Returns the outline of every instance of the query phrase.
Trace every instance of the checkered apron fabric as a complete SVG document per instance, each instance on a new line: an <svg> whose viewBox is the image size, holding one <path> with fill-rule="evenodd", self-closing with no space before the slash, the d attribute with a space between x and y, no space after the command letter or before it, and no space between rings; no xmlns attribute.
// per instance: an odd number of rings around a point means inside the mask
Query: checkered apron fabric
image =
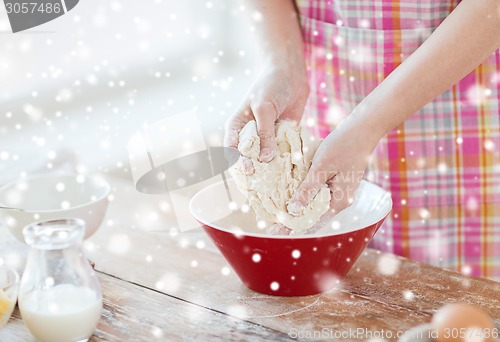
<svg viewBox="0 0 500 342"><path fill-rule="evenodd" d="M500 280L500 116L499 112L500 92L500 54L498 50L476 69L447 91L425 106L386 136L377 147L367 177L391 193L394 204L392 212L371 243L375 248L471 275ZM306 122L317 135L324 137L373 89L426 39L458 4L458 0L298 0L304 37L311 89L306 114Z"/></svg>

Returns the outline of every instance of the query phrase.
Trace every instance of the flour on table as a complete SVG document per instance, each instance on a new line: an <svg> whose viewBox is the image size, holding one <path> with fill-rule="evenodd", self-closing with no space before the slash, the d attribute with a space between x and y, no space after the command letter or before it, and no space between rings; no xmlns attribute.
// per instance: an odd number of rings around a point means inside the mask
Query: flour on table
<svg viewBox="0 0 500 342"><path fill-rule="evenodd" d="M316 224L322 215L328 211L331 197L329 189L326 185L320 190L301 216L293 216L287 210L288 202L307 174L310 167L312 158L318 146L319 142L311 136L307 129L299 127L292 121L281 121L277 123L275 129L277 148L277 153L273 160L267 163L261 163L258 159L260 151L260 142L255 121L249 121L240 132L238 149L242 156L230 171L240 191L247 197L259 220L264 220L267 227L278 233L284 233L287 229L282 229L281 225L289 228L295 233L302 233Z"/></svg>

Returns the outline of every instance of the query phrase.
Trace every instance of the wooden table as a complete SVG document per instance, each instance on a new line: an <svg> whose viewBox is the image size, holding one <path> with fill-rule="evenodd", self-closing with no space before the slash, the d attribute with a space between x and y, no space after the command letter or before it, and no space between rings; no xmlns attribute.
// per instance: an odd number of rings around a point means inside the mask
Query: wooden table
<svg viewBox="0 0 500 342"><path fill-rule="evenodd" d="M360 328L377 333L393 334L429 322L434 311L447 302L461 301L478 305L491 315L500 327L500 283L484 279L478 279L367 249L338 289L320 295L304 297L274 297L260 294L246 288L232 271L224 259L200 229L183 233L171 229L172 213L164 196L138 194L129 180L109 179L113 186L113 198L105 221L99 232L86 243L85 248L89 258L95 262L104 295L104 308L101 320L91 341L175 341L210 340L233 341L285 341L295 337L301 341L317 335L321 339L334 338ZM17 307L12 318L0 333L0 342L34 341L24 326ZM369 336L356 335L360 338L347 337L340 340L366 340Z"/></svg>

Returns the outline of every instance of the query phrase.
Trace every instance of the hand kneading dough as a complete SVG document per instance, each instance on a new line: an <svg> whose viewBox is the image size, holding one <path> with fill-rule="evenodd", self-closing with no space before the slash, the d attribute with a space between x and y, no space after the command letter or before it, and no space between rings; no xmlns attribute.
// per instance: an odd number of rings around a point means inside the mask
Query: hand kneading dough
<svg viewBox="0 0 500 342"><path fill-rule="evenodd" d="M301 216L294 216L287 212L287 204L293 194L305 177L310 167L312 158L318 146L318 142L313 138L306 129L299 128L293 121L282 121L278 122L275 129L277 146L277 153L273 160L267 163L262 163L258 161L260 150L260 140L258 136L255 121L249 121L240 132L238 149L243 157L232 167L230 171L239 189L248 199L258 218L265 221L267 227L276 224L281 224L291 229L295 232L302 232L313 226L329 208L331 196L327 185L323 187ZM248 166L249 161L253 165L254 172ZM250 160L244 160L246 156Z"/></svg>

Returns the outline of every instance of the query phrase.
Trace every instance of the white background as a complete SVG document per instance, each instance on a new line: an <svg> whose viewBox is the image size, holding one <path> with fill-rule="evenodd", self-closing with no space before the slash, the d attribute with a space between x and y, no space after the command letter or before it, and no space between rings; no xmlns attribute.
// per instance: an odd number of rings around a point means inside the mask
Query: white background
<svg viewBox="0 0 500 342"><path fill-rule="evenodd" d="M131 135L146 123L151 123L170 115L196 107L211 145L220 145L224 121L237 107L256 74L252 15L238 1L230 0L201 1L145 0L81 0L77 6L65 15L41 26L12 35L3 2L0 3L0 167L4 181L24 171L29 174L39 172L39 164L43 162L43 168L55 168L61 159L76 158L78 171L85 173L102 173L130 177L127 153L127 142Z"/></svg>

